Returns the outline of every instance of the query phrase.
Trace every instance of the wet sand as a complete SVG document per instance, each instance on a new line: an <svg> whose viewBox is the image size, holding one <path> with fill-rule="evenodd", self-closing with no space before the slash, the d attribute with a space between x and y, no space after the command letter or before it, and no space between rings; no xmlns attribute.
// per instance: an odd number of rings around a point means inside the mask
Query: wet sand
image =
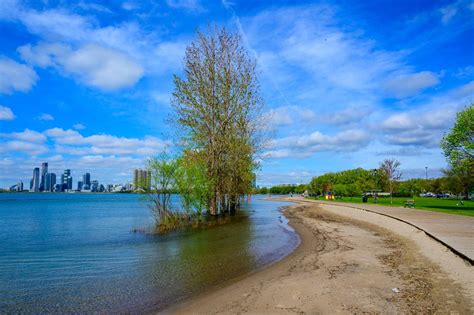
<svg viewBox="0 0 474 315"><path fill-rule="evenodd" d="M163 312L177 314L296 314L403 313L474 314L474 267L455 255L445 247L409 225L380 215L341 206L323 205L307 202L300 202L293 206L286 207L284 213L301 238L301 245L286 258L263 270L231 284L201 295Z"/></svg>

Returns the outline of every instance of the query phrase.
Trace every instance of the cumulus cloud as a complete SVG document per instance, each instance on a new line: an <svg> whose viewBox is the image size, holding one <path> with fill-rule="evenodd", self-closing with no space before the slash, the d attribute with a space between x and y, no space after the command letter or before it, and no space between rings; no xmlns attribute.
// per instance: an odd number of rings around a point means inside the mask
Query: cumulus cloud
<svg viewBox="0 0 474 315"><path fill-rule="evenodd" d="M106 90L111 90L134 85L142 76L144 71L141 65L136 62L125 54L115 50L95 45L87 45L74 52L64 59L63 63L65 70L78 76L80 80L89 85Z"/></svg>
<svg viewBox="0 0 474 315"><path fill-rule="evenodd" d="M169 41L163 41L159 36L161 32L143 30L137 22L129 22L113 25L101 26L93 16L85 16L74 13L64 8L36 10L21 5L9 6L8 14L0 18L18 21L24 25L30 33L37 35L47 44L43 44L42 51L33 51L33 56L29 56L37 66L50 66L52 61L51 55L56 56L63 52L64 45L74 48L78 59L86 55L98 57L100 62L105 62L104 66L90 77L85 77L94 81L94 77L104 75L111 63L120 63L124 73L118 71L117 76L125 75L129 79L123 79L127 82L135 82L132 78L141 76L145 67L148 73L168 71L180 65L184 51L183 40ZM92 66L98 66L92 60L84 65L85 61L80 61L81 65L79 70L81 77L84 69L90 74ZM129 1L123 3L123 9L132 10L137 6ZM28 55L28 46L24 46L20 52L24 56ZM186 1L180 2L176 5L186 5ZM113 82L112 87L121 83ZM107 56L112 58L108 64ZM78 68L71 64L73 70ZM104 86L102 81L99 86ZM113 81L119 80L113 77ZM193 1L189 1L190 6Z"/></svg>
<svg viewBox="0 0 474 315"><path fill-rule="evenodd" d="M157 154L167 149L172 143L152 136L146 136L140 139L136 138L126 138L103 134L99 135L83 136L77 131L69 129L65 130L61 128L53 128L45 131L44 134L53 139L55 146L55 150L59 153L76 155L93 154L135 155L148 156Z"/></svg>
<svg viewBox="0 0 474 315"><path fill-rule="evenodd" d="M466 84L440 95L434 96L422 106L411 110L400 112L391 113L379 124L373 126L373 128L382 135L382 140L389 144L401 146L418 146L419 149L426 148L437 148L444 132L454 123L456 113L473 101L474 81Z"/></svg>
<svg viewBox="0 0 474 315"><path fill-rule="evenodd" d="M317 115L313 110L299 106L283 106L281 107L275 108L268 111L265 115L265 121L269 124L273 126L280 126L289 125L298 122L298 123L314 121Z"/></svg>
<svg viewBox="0 0 474 315"><path fill-rule="evenodd" d="M13 141L0 142L1 143L0 148L0 152L5 153L12 152L16 152L23 153L31 155L36 155L44 153L48 151L47 145L41 144L22 141L17 141L15 140Z"/></svg>
<svg viewBox="0 0 474 315"><path fill-rule="evenodd" d="M38 78L38 77L35 71L26 65L18 63L11 59L4 57L0 56L0 93L9 94L15 91L27 92L34 86Z"/></svg>
<svg viewBox="0 0 474 315"><path fill-rule="evenodd" d="M362 130L353 129L342 131L334 135L330 135L324 134L318 131L309 134L298 136L293 136L281 138L273 140L269 143L270 150L265 153L264 156L269 157L281 158L284 157L298 157L303 158L308 157L317 152L324 152L328 151L337 152L348 152L357 151L366 146L370 142L370 137L368 133Z"/></svg>
<svg viewBox="0 0 474 315"><path fill-rule="evenodd" d="M51 114L45 113L40 114L37 118L38 120L45 121L53 121L54 119L54 118Z"/></svg>
<svg viewBox="0 0 474 315"><path fill-rule="evenodd" d="M15 152L24 153L32 155L36 155L44 153L48 150L47 146L45 143L47 139L43 134L29 129L25 129L24 131L20 132L4 133L0 133L0 152L4 153L8 153Z"/></svg>
<svg viewBox="0 0 474 315"><path fill-rule="evenodd" d="M76 123L78 124L74 124L73 127L74 129L78 130L82 130L86 128L86 126L85 125L81 123Z"/></svg>
<svg viewBox="0 0 474 315"><path fill-rule="evenodd" d="M55 66L64 72L73 76L83 83L104 90L113 90L131 86L135 84L143 75L144 71L143 67L132 58L126 54L117 50L100 46L95 44L86 45L76 50L72 49L70 46L59 44L47 44L43 43L36 46L26 45L18 48L18 50L24 60L31 64L41 67Z"/></svg>
<svg viewBox="0 0 474 315"><path fill-rule="evenodd" d="M452 108L444 109L443 108L429 111L419 110L396 114L389 117L381 123L381 130L384 135L385 142L389 144L405 146L411 146L415 145L428 148L438 147L443 131L447 129L452 123L454 119L456 111Z"/></svg>
<svg viewBox="0 0 474 315"><path fill-rule="evenodd" d="M35 143L44 143L47 139L45 135L39 132L28 129L25 129L25 130L21 132L1 133L0 132L0 137L7 139L11 139L28 142Z"/></svg>
<svg viewBox="0 0 474 315"><path fill-rule="evenodd" d="M195 10L199 11L203 10L203 8L199 0L166 0L166 2L170 7L175 8L180 8L190 10Z"/></svg>
<svg viewBox="0 0 474 315"><path fill-rule="evenodd" d="M321 114L320 121L322 123L334 125L343 125L352 124L360 121L366 117L370 116L373 110L373 108L369 106L363 105L350 105L346 108L338 111L334 111L328 112Z"/></svg>
<svg viewBox="0 0 474 315"><path fill-rule="evenodd" d="M14 119L15 117L12 110L9 107L3 106L0 105L0 120L10 121Z"/></svg>
<svg viewBox="0 0 474 315"><path fill-rule="evenodd" d="M386 80L384 86L389 95L395 96L397 98L402 98L411 96L415 95L419 93L425 89L439 84L439 80L437 76L433 73L428 71L417 72L419 73L398 75L390 78Z"/></svg>

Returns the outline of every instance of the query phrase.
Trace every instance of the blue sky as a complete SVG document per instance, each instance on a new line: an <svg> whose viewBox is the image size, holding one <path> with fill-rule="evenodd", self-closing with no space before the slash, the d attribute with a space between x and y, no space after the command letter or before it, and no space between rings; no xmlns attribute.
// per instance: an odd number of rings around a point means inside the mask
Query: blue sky
<svg viewBox="0 0 474 315"><path fill-rule="evenodd" d="M401 161L405 178L423 176L426 165L430 176L437 176L447 164L438 146L441 136L453 124L455 113L474 100L474 1L301 1L209 1L187 0L147 1L24 1L2 0L0 4L0 188L12 185L19 180L28 183L34 167L48 160L51 171L59 173L70 167L75 182L86 171L102 183L124 183L130 181L133 168L143 166L146 158L167 149L173 149L174 134L165 120L171 113L169 102L172 89L172 74L181 74L185 47L192 41L196 30L214 22L240 33L249 52L257 59L259 76L272 138L259 156L262 161L257 181L261 185L307 182L311 177L325 172L359 167L374 168L385 158L395 158Z"/></svg>

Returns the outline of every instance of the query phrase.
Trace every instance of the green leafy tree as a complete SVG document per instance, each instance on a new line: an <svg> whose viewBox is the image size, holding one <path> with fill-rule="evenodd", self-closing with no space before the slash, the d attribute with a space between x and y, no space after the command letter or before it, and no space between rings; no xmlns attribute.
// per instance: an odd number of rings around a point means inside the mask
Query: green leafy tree
<svg viewBox="0 0 474 315"><path fill-rule="evenodd" d="M474 103L473 103L457 114L455 124L447 134L445 134L441 142L441 147L443 150L450 167L444 174L448 177L452 177L449 181L452 190L463 194L466 199L469 197L469 193L473 190L474 184Z"/></svg>
<svg viewBox="0 0 474 315"><path fill-rule="evenodd" d="M206 165L200 154L189 151L183 154L177 161L178 165L176 172L176 185L179 192L182 204L187 212L192 212L194 211L200 216L206 207L209 196L211 190L211 186L208 180Z"/></svg>
<svg viewBox="0 0 474 315"><path fill-rule="evenodd" d="M178 167L177 160L164 153L160 155L160 156L148 159L147 168L150 172L151 176L151 185L149 194L149 198L151 202L151 209L156 221L157 226L161 224L167 224L175 215L172 209L171 202L171 195L176 189L176 174Z"/></svg>
<svg viewBox="0 0 474 315"><path fill-rule="evenodd" d="M245 49L238 35L230 33L224 28L210 27L208 34L199 31L195 40L187 47L184 60L184 77L174 76L175 89L173 93L172 102L175 113L172 120L177 124L184 149L201 155L206 167L209 192L208 208L211 215L218 215L219 209L225 211L238 203L238 198L241 194L250 193L256 165L253 156L259 148L262 117L261 111L263 103L259 95L259 86L255 72L256 64Z"/></svg>
<svg viewBox="0 0 474 315"><path fill-rule="evenodd" d="M390 194L390 203L393 203L393 193L396 187L397 182L401 178L402 174L400 170L400 165L402 164L398 161L394 159L386 159L380 164L380 168L379 168L381 172L385 177L387 181Z"/></svg>

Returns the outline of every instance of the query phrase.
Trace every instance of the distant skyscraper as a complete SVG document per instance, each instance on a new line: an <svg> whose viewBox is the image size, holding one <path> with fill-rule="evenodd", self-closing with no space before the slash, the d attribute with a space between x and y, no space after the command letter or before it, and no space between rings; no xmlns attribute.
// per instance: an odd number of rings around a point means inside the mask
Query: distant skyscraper
<svg viewBox="0 0 474 315"><path fill-rule="evenodd" d="M139 189L148 190L151 188L151 172L147 170L137 169L135 169L134 172L133 184L135 190Z"/></svg>
<svg viewBox="0 0 474 315"><path fill-rule="evenodd" d="M47 173L45 177L45 184L44 191L52 192L54 191L54 187L56 183L56 174L54 173Z"/></svg>
<svg viewBox="0 0 474 315"><path fill-rule="evenodd" d="M93 180L91 183L90 191L91 190L93 192L98 192L99 190L99 182L97 180Z"/></svg>
<svg viewBox="0 0 474 315"><path fill-rule="evenodd" d="M38 168L34 168L33 173L33 174L30 191L33 192L39 192L40 169Z"/></svg>
<svg viewBox="0 0 474 315"><path fill-rule="evenodd" d="M78 181L77 186L77 190L80 191L82 190L83 186L83 181Z"/></svg>
<svg viewBox="0 0 474 315"><path fill-rule="evenodd" d="M85 173L83 176L83 183L84 189L90 189L91 183L90 176L91 178L90 173Z"/></svg>
<svg viewBox="0 0 474 315"><path fill-rule="evenodd" d="M58 184L60 183L56 184L55 183L53 191L56 192L62 192L64 191L64 187L63 184Z"/></svg>
<svg viewBox="0 0 474 315"><path fill-rule="evenodd" d="M46 175L48 172L48 164L49 163L45 162L43 163L42 164L41 171L41 175L39 189L40 191L44 191L45 189L45 183Z"/></svg>
<svg viewBox="0 0 474 315"><path fill-rule="evenodd" d="M9 188L9 191L14 192L22 192L23 190L23 182L21 181L19 182L18 183L14 185Z"/></svg>
<svg viewBox="0 0 474 315"><path fill-rule="evenodd" d="M63 186L63 190L71 190L72 188L72 181L71 170L67 168L61 176L61 183Z"/></svg>

